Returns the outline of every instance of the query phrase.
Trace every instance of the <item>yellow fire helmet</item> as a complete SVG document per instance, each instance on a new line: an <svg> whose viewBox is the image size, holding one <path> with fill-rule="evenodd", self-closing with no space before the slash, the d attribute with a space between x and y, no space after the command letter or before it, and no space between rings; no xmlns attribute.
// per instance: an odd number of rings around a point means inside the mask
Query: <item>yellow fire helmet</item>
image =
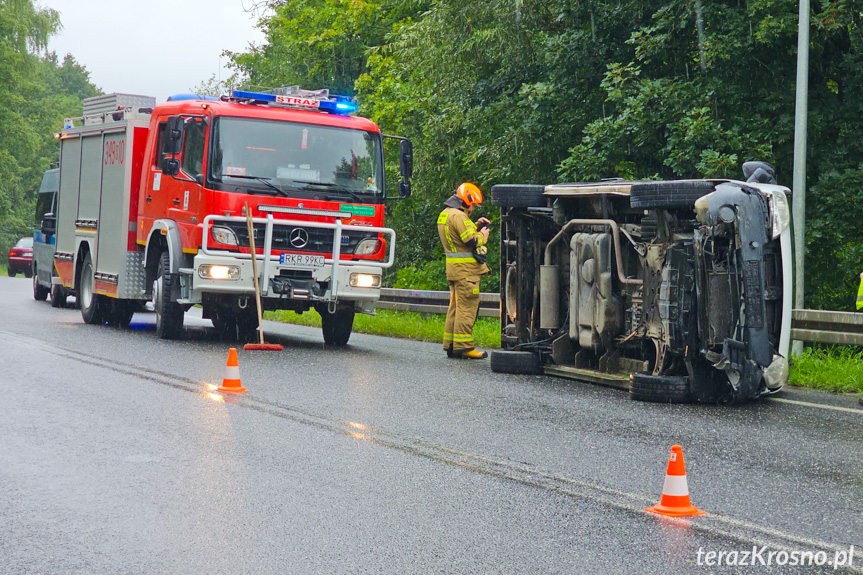
<svg viewBox="0 0 863 575"><path fill-rule="evenodd" d="M479 187L472 183L463 183L456 189L456 194L467 206L478 205L483 202L483 196Z"/></svg>

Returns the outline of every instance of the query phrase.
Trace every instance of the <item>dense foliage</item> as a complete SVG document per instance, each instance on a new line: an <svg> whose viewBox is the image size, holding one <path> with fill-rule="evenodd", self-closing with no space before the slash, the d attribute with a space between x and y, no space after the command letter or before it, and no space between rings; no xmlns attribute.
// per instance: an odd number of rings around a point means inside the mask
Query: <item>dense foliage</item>
<svg viewBox="0 0 863 575"><path fill-rule="evenodd" d="M416 146L415 196L391 209L400 238L401 283L440 288L439 250L433 224L441 203L461 180L475 181L485 190L495 183L584 181L613 176L632 178L740 177L741 162L756 158L774 163L784 184L791 182L798 3L793 0L340 0L271 0L261 25L268 34L265 45L232 58L240 77L254 84L324 86L359 96L361 112L378 122L385 131L410 137ZM863 103L854 96L863 80L862 0L812 0L807 217L807 306L850 310L863 261L863 207ZM496 277L489 279L483 289L497 289ZM492 206L484 206L482 215L495 216Z"/></svg>
<svg viewBox="0 0 863 575"><path fill-rule="evenodd" d="M89 80L89 73L69 54L60 62L55 54L46 52L48 38L61 26L56 11L35 7L33 0L0 0L0 241L0 253L4 257L20 236L28 235L32 232L34 199L43 174L59 157L59 149L52 135L62 127L64 117L80 115L82 108L81 99L99 93Z"/></svg>

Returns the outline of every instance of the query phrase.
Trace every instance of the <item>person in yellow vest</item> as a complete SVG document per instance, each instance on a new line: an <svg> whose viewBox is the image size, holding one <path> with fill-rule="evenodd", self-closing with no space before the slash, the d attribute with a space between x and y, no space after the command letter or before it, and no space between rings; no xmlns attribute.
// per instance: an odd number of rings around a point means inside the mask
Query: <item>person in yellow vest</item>
<svg viewBox="0 0 863 575"><path fill-rule="evenodd" d="M470 217L476 206L483 202L482 191L473 183L462 183L450 198L444 202L445 208L440 214L437 221L438 232L446 257L446 272L450 293L450 301L444 330L443 345L450 358L483 359L489 356L487 352L475 350L473 332L480 302L480 276L491 272L486 262L487 247L490 230L488 218L479 218L475 224Z"/></svg>
<svg viewBox="0 0 863 575"><path fill-rule="evenodd" d="M863 307L863 272L860 275L861 282L859 286L856 301L856 308L859 312ZM863 400L860 401L863 403Z"/></svg>

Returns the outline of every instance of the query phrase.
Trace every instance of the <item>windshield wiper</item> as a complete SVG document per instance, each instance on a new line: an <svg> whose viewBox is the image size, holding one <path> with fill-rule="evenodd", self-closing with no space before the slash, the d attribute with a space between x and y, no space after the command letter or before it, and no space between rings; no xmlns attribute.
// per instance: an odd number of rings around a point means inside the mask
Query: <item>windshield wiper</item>
<svg viewBox="0 0 863 575"><path fill-rule="evenodd" d="M271 178L263 177L259 176L239 175L225 175L224 177L255 180L260 182L264 184L281 195L285 197L289 197L289 194L284 190L270 182Z"/></svg>
<svg viewBox="0 0 863 575"><path fill-rule="evenodd" d="M360 202L365 202L366 200L360 195L344 187L334 183L328 182L309 181L303 180L292 180L293 183L302 184L306 184L307 186L317 186L325 188L333 192L345 194L354 200Z"/></svg>

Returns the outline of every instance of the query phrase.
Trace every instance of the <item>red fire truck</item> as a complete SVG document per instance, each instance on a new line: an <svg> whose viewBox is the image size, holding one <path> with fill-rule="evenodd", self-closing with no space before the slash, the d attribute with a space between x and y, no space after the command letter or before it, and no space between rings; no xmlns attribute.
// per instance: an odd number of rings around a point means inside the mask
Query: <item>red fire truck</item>
<svg viewBox="0 0 863 575"><path fill-rule="evenodd" d="M152 98L115 94L87 100L83 117L68 120L61 134L60 191L58 209L43 220L43 231L56 234L55 266L62 285L77 294L85 323L125 325L150 300L156 313L157 335L170 339L182 335L184 312L197 303L223 336L243 341L253 341L257 324L252 258L256 258L263 309L316 310L321 316L325 343L344 346L351 334L355 313L373 313L380 291L382 271L394 263L395 232L383 226L385 199L383 138L400 139L398 197L409 196L413 145L405 138L383 135L372 121L350 115L358 107L352 99L292 87L268 92L236 92L219 100L191 95L176 96L157 106ZM251 240L247 219L252 214Z"/></svg>

